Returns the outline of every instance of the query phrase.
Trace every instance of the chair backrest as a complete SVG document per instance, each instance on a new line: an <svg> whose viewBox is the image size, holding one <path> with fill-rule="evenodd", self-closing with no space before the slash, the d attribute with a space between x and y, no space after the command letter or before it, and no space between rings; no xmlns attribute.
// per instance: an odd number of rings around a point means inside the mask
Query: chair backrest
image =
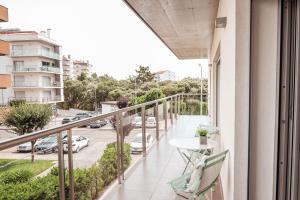
<svg viewBox="0 0 300 200"><path fill-rule="evenodd" d="M225 151L219 154L211 156L205 159L204 163L205 163L203 167L202 168L202 172L200 180L199 190L197 191L201 192L205 191L211 187L217 180L219 176L223 163L226 158L226 154L228 153L228 150Z"/></svg>

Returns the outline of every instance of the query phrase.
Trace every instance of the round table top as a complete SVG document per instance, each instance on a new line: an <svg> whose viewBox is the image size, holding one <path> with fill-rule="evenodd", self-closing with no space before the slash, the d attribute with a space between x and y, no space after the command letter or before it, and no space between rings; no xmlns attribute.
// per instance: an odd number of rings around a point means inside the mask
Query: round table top
<svg viewBox="0 0 300 200"><path fill-rule="evenodd" d="M200 145L199 137L197 138L175 138L170 140L169 143L171 145L181 149L196 150L203 150L212 149L215 147L211 144L210 143L208 139L208 145Z"/></svg>

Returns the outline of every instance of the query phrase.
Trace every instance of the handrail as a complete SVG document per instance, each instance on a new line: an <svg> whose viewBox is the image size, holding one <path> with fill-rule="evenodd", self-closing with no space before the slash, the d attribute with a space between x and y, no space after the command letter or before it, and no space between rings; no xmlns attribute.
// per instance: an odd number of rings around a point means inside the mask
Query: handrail
<svg viewBox="0 0 300 200"><path fill-rule="evenodd" d="M108 113L104 114L102 114L88 118L79 120L74 122L72 122L47 129L38 131L13 138L1 141L0 142L0 151L28 142L36 140L40 138L46 137L50 135L69 130L73 128L74 128L85 125L97 120L101 120L115 115L118 115L118 113L126 112L145 107L154 104L169 100L180 95L186 95L184 94L177 94L170 96L166 97L156 100L136 105L128 107Z"/></svg>

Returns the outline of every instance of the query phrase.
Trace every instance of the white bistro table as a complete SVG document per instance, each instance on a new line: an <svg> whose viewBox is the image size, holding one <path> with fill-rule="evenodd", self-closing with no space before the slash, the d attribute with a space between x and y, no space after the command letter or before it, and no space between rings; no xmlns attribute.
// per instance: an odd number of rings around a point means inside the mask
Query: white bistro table
<svg viewBox="0 0 300 200"><path fill-rule="evenodd" d="M186 166L183 172L183 175L189 166L190 165L195 166L197 161L197 160L201 159L201 156L205 155L205 154L214 149L214 145L211 144L208 139L208 144L206 145L201 145L199 141L199 137L195 137L191 138L175 138L170 140L169 143L171 145L177 148L178 151L180 155L186 164Z"/></svg>

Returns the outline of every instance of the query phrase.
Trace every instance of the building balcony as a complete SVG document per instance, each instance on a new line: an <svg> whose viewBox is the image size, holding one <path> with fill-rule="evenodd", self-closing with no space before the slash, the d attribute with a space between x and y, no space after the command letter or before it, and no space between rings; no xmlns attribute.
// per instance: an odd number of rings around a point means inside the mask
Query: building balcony
<svg viewBox="0 0 300 200"><path fill-rule="evenodd" d="M63 100L62 96L58 95L57 96L51 97L44 97L38 98L40 97L13 97L9 98L9 101L16 100L25 100L26 102L33 103L44 103L59 102L63 101Z"/></svg>
<svg viewBox="0 0 300 200"><path fill-rule="evenodd" d="M0 56L9 55L9 42L1 40L0 41Z"/></svg>
<svg viewBox="0 0 300 200"><path fill-rule="evenodd" d="M11 57L44 57L57 60L60 60L60 54L56 52L50 51L40 48L34 48L30 49L25 49L15 50L11 50Z"/></svg>
<svg viewBox="0 0 300 200"><path fill-rule="evenodd" d="M42 72L51 73L60 74L61 72L60 73L60 69L59 67L45 66L16 66L13 68L13 72Z"/></svg>
<svg viewBox="0 0 300 200"><path fill-rule="evenodd" d="M5 6L0 5L0 22L8 22L8 8L4 7Z"/></svg>
<svg viewBox="0 0 300 200"><path fill-rule="evenodd" d="M61 87L61 83L59 82L51 82L51 83L39 81L14 81L13 83L13 87L18 88L59 88Z"/></svg>

